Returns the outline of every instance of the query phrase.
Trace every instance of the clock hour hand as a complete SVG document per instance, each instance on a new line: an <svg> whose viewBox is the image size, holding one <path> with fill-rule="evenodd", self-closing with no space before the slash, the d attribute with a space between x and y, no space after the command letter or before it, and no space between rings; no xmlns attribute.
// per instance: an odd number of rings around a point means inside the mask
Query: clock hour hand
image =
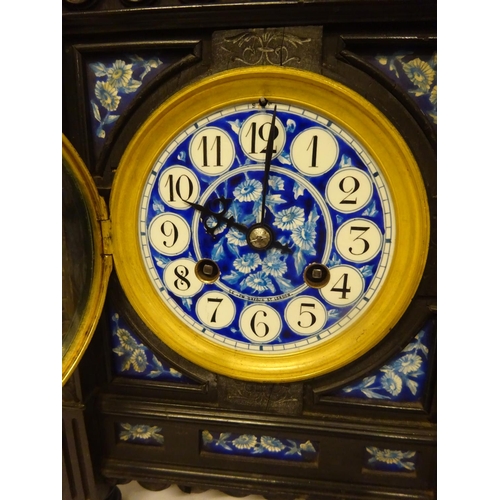
<svg viewBox="0 0 500 500"><path fill-rule="evenodd" d="M221 213L215 212L203 205L187 201L185 202L203 214L214 218L220 223L225 223L229 228L233 227L242 233L246 235L248 232L249 228L235 221L233 217L225 217L224 215L227 210ZM204 220L205 229L213 236L214 231L217 227L211 228L206 224Z"/></svg>
<svg viewBox="0 0 500 500"><path fill-rule="evenodd" d="M275 105L274 109L270 128L267 142L264 169L262 199L261 214L260 223L263 223L264 219L265 209L265 204L268 187L270 170L272 156L275 136L274 132L277 106Z"/></svg>
<svg viewBox="0 0 500 500"><path fill-rule="evenodd" d="M225 217L224 214L226 213L227 209L221 213L215 212L203 205L194 202L186 201L189 205L199 211L203 214L212 217L221 223L225 223L230 228L232 227L239 231L246 236L248 242L251 247L257 250L263 249L254 243L254 242L259 239L259 232L262 228L258 224L251 227L245 226L235 221L233 217ZM287 246L277 241L271 241L269 245L265 248L275 248L284 253L292 253L292 250ZM204 220L204 225L207 232L213 236L214 232L217 227L210 228ZM224 202L229 200L222 199L223 203Z"/></svg>

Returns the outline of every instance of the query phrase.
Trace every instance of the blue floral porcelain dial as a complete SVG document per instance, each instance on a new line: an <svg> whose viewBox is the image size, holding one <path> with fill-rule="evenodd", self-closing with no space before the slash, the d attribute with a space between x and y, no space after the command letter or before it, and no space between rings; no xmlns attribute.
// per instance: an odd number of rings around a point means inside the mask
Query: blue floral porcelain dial
<svg viewBox="0 0 500 500"><path fill-rule="evenodd" d="M287 68L268 66L236 69L211 75L183 88L159 105L138 129L123 154L112 186L110 207L113 230L113 258L120 283L130 303L147 327L158 353L168 357L173 353L214 373L255 382L290 382L324 375L354 362L379 344L405 313L418 288L426 262L430 228L427 196L417 162L396 128L374 105L348 87L318 74Z"/></svg>
<svg viewBox="0 0 500 500"><path fill-rule="evenodd" d="M138 228L141 254L151 281L165 305L186 325L211 342L240 351L253 352L263 355L304 350L339 335L353 322L382 287L392 258L395 232L393 205L383 174L366 149L346 130L332 120L303 108L281 102L254 101L222 108L193 122L163 148L150 171L141 196ZM216 278L209 280L205 272Z"/></svg>

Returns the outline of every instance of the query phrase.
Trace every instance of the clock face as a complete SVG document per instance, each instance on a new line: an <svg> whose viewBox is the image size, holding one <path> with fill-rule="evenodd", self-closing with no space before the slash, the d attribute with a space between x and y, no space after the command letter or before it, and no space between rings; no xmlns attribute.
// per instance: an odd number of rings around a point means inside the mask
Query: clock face
<svg viewBox="0 0 500 500"><path fill-rule="evenodd" d="M127 150L119 168L111 205L118 246L115 257L118 275L131 302L155 334L185 357L213 371L249 380L291 381L325 373L356 359L383 338L404 311L419 281L427 246L426 204L418 169L399 135L373 107L349 90L308 73L266 68L255 71L230 72L198 84L165 104L143 127ZM407 281L402 283L400 269L407 271ZM182 115L182 123L172 127L172 122ZM268 87L277 75L279 84ZM206 106L200 97L207 94Z"/></svg>
<svg viewBox="0 0 500 500"><path fill-rule="evenodd" d="M189 327L212 342L244 352L272 353L302 350L340 334L362 311L383 286L391 260L395 230L393 216L394 209L383 175L366 150L348 132L332 121L301 107L275 102L262 106L258 101L225 107L191 124L169 143L160 154L143 189L137 239L141 241L141 253L151 281L167 308ZM271 242L262 249L250 239L251 230L266 229ZM265 158L270 133L271 160L264 200ZM318 276L319 284L305 274L308 269ZM275 105L275 122L271 123Z"/></svg>

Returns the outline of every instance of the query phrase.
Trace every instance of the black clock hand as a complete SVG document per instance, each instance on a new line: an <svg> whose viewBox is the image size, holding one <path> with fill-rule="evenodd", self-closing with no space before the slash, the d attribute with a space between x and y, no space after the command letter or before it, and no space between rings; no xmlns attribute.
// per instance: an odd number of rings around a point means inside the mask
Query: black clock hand
<svg viewBox="0 0 500 500"><path fill-rule="evenodd" d="M262 199L261 214L260 223L263 223L264 219L265 209L265 204L268 187L269 180L269 176L275 136L274 133L276 114L277 109L275 105L274 109L266 147L266 152L264 168L263 187Z"/></svg>
<svg viewBox="0 0 500 500"><path fill-rule="evenodd" d="M220 213L214 212L207 207L190 201L185 201L192 207L204 214L214 218L219 222L225 222L229 228L233 227L244 235L252 237L251 233L251 229L235 221L233 217L226 217ZM273 241L268 248L275 248L279 250L284 253L292 253L292 250L287 246L277 241ZM205 229L210 230L206 225L205 224Z"/></svg>
<svg viewBox="0 0 500 500"><path fill-rule="evenodd" d="M249 228L235 221L233 217L226 217L219 213L215 212L211 210L207 207L193 202L186 201L189 205L206 215L210 216L214 218L219 222L224 222L229 228L233 227L242 233L246 235L248 232Z"/></svg>

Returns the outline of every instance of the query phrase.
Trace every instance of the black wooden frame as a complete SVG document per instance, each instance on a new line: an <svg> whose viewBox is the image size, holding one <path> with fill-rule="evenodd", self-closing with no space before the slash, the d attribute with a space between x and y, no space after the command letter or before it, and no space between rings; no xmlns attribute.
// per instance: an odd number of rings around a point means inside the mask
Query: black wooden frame
<svg viewBox="0 0 500 500"><path fill-rule="evenodd" d="M436 48L436 2L411 0L353 1L329 1L179 2L168 0L148 2L97 0L75 5L63 0L63 130L87 164L104 199L108 201L114 172L127 143L149 112L183 85L210 73L212 55L211 36L217 30L314 26L322 27L321 73L351 86L379 107L402 132L421 167L431 212L431 241L425 273L413 302L391 333L374 349L357 362L328 375L308 381L289 384L251 384L215 375L185 360L165 346L149 331L128 303L114 275L108 290L108 302L91 345L63 394L63 421L79 421L79 425L66 432L66 470L70 463L84 478L79 486L66 480L63 500L118 498L114 484L135 479L153 490L175 483L187 488L216 488L235 495L258 493L270 498L291 498L304 494L307 498L358 499L433 499L436 494L436 254L436 129L403 91L359 55L368 48ZM277 433L281 438L318 439L321 449L333 452L318 464L299 469L289 464L274 464L270 475L268 462L205 455L196 446L176 463L166 450L140 451L116 440L116 423L122 419L139 423L145 419L150 423L178 430L170 445L181 450L187 440L193 444L205 427L220 432ZM159 74L137 94L136 99L107 138L99 157L95 158L91 144L84 64L88 55L150 49L184 50L185 58ZM409 404L335 398L327 394L378 367L403 348L428 321L433 322L429 375L423 401ZM109 307L118 308L130 326L156 354L197 382L189 386L116 377L111 368L110 332L107 317ZM363 445L415 449L421 456L418 475L381 474L352 468L360 464ZM73 463L77 447L86 458L83 466ZM346 450L347 466L334 451Z"/></svg>

